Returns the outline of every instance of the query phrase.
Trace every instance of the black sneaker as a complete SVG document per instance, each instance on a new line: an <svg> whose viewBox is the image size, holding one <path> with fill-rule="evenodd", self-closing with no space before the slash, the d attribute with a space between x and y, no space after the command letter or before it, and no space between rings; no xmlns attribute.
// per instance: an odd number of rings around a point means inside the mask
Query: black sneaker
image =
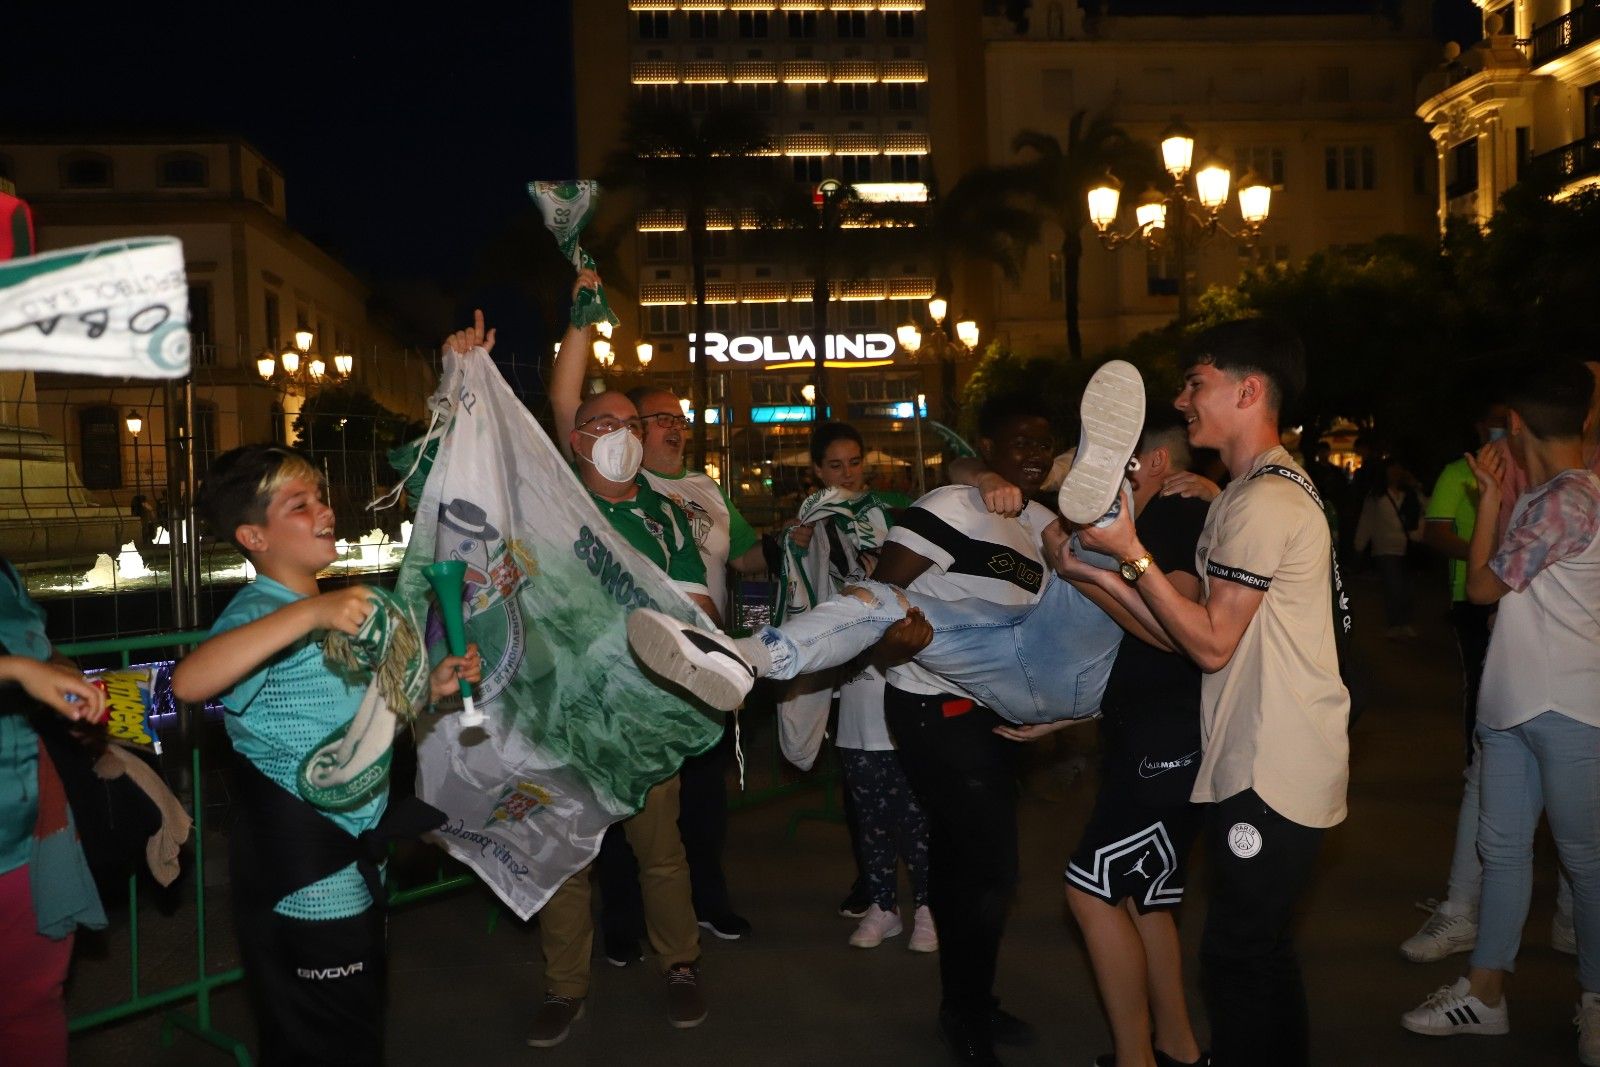
<svg viewBox="0 0 1600 1067"><path fill-rule="evenodd" d="M840 916L852 919L859 919L864 917L872 902L870 895L864 883L858 880L853 886L849 894L839 905L838 912Z"/></svg>
<svg viewBox="0 0 1600 1067"><path fill-rule="evenodd" d="M1211 1067L1211 1059L1209 1053L1202 1052L1197 1060L1189 1062L1179 1061L1158 1049L1155 1049L1154 1056L1156 1067Z"/></svg>
<svg viewBox="0 0 1600 1067"><path fill-rule="evenodd" d="M969 1018L942 1010L939 1015L939 1026L945 1042L956 1062L981 1067L999 1067L1002 1063L994 1052L992 1040L986 1026L973 1024Z"/></svg>
<svg viewBox="0 0 1600 1067"><path fill-rule="evenodd" d="M686 623L653 609L639 608L629 614L626 625L629 645L643 665L666 680L685 689L711 707L724 711L734 711L740 707L756 679L756 670L743 660L730 639L719 633Z"/></svg>
<svg viewBox="0 0 1600 1067"><path fill-rule="evenodd" d="M1032 1045L1036 1039L1035 1031L1030 1023L994 1005L990 1010L989 1021L990 1035L993 1043L1013 1047L1023 1047Z"/></svg>
<svg viewBox="0 0 1600 1067"><path fill-rule="evenodd" d="M722 940L738 940L752 932L751 924L744 918L729 910L724 911L698 919L698 926Z"/></svg>
<svg viewBox="0 0 1600 1067"><path fill-rule="evenodd" d="M616 968L623 968L643 960L643 956L638 938L607 933L604 937L604 956L607 962Z"/></svg>

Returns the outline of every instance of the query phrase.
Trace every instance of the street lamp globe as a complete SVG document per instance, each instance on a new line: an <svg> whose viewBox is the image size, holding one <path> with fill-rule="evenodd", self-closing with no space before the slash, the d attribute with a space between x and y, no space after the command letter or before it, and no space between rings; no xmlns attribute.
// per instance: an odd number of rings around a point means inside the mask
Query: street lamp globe
<svg viewBox="0 0 1600 1067"><path fill-rule="evenodd" d="M613 325L608 321L602 320L596 323L596 327L597 331L602 338L609 340L613 334Z"/></svg>
<svg viewBox="0 0 1600 1067"><path fill-rule="evenodd" d="M1135 208L1135 219L1140 231L1147 233L1153 230L1164 228L1166 221L1167 205L1164 197L1151 186L1141 197Z"/></svg>
<svg viewBox="0 0 1600 1067"><path fill-rule="evenodd" d="M293 336L294 343L301 353L305 353L310 350L314 337L313 332L305 328L301 328L296 330Z"/></svg>
<svg viewBox="0 0 1600 1067"><path fill-rule="evenodd" d="M283 352L280 356L280 361L284 369L288 374L292 375L298 372L301 360L300 353L290 349Z"/></svg>
<svg viewBox="0 0 1600 1067"><path fill-rule="evenodd" d="M256 364L259 376L265 381L270 381L276 368L276 361L270 353L264 353L257 359Z"/></svg>
<svg viewBox="0 0 1600 1067"><path fill-rule="evenodd" d="M610 367L612 356L612 351L610 342L603 339L597 339L593 344L593 348L596 358L602 367Z"/></svg>
<svg viewBox="0 0 1600 1067"><path fill-rule="evenodd" d="M801 393L803 399L807 405L814 405L816 398L816 392L814 384L807 383L802 386Z"/></svg>
<svg viewBox="0 0 1600 1067"><path fill-rule="evenodd" d="M1195 173L1195 183L1198 198L1201 204L1208 212L1215 213L1223 207L1228 199L1231 174L1229 169L1213 158Z"/></svg>
<svg viewBox="0 0 1600 1067"><path fill-rule="evenodd" d="M1101 180L1087 191L1088 210L1091 221L1098 230L1103 233L1115 222L1118 211L1122 183L1108 172Z"/></svg>
<svg viewBox="0 0 1600 1067"><path fill-rule="evenodd" d="M961 344L970 349L976 348L979 340L979 329L975 320L963 319L956 324L957 337Z"/></svg>
<svg viewBox="0 0 1600 1067"><path fill-rule="evenodd" d="M946 315L948 307L947 301L943 297L935 296L929 299L927 306L930 316L936 324L942 324Z"/></svg>
<svg viewBox="0 0 1600 1067"><path fill-rule="evenodd" d="M1252 172L1248 172L1241 180L1239 195L1239 208L1245 223L1252 226L1258 226L1266 220L1270 211L1271 187Z"/></svg>
<svg viewBox="0 0 1600 1067"><path fill-rule="evenodd" d="M1160 146L1164 166L1174 179L1181 181L1188 173L1191 168L1195 141L1192 131L1179 120L1174 120L1161 135Z"/></svg>
<svg viewBox="0 0 1600 1067"><path fill-rule="evenodd" d="M309 363L308 368L309 375L315 381L321 382L326 372L326 365L325 361L319 358L312 358Z"/></svg>
<svg viewBox="0 0 1600 1067"><path fill-rule="evenodd" d="M640 341L636 343L636 354L638 362L641 368L647 368L653 358L653 346L650 342Z"/></svg>
<svg viewBox="0 0 1600 1067"><path fill-rule="evenodd" d="M339 353L334 356L334 364L336 372L342 377L347 377L352 373L353 367L353 355L349 353Z"/></svg>
<svg viewBox="0 0 1600 1067"><path fill-rule="evenodd" d="M901 347L910 355L915 355L921 346L922 339L920 331L914 323L907 322L896 328L896 337Z"/></svg>
<svg viewBox="0 0 1600 1067"><path fill-rule="evenodd" d="M134 410L130 409L127 414L125 421L126 426L130 435L136 438L140 435L143 427L143 421L140 415Z"/></svg>

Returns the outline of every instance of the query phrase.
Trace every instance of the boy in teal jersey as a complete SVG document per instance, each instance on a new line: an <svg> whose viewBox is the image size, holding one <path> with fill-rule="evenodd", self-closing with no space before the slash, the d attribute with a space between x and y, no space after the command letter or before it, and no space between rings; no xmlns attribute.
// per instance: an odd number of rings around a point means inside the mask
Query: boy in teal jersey
<svg viewBox="0 0 1600 1067"><path fill-rule="evenodd" d="M325 501L322 477L302 454L277 446L253 445L233 450L216 459L196 503L213 530L231 540L257 569L257 580L237 593L204 641L173 672L173 691L179 700L199 702L221 695L227 732L235 752L234 780L243 808L229 841L240 951L260 1026L262 1064L377 1063L383 1058L384 923L377 891L376 839L407 834L385 818L387 781L372 795L354 798L339 810L312 807L296 788L302 763L332 732L352 721L368 686L333 673L324 659L320 640L328 630L354 635L376 607L370 590L358 585L321 595L315 576L336 558L332 511ZM477 682L481 669L475 648L465 656L444 658L429 677L432 701L456 692L461 678ZM428 828L425 818L408 832Z"/></svg>

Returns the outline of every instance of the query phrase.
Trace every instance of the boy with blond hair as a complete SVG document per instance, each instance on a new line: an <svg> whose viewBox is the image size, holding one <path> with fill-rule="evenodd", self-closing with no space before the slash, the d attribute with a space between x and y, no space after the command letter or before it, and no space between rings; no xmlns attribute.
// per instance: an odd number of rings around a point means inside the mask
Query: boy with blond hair
<svg viewBox="0 0 1600 1067"><path fill-rule="evenodd" d="M335 672L324 659L321 638L331 630L354 636L377 607L373 591L360 585L321 594L315 576L336 559L333 512L326 502L324 480L305 455L284 447L251 444L218 457L200 489L197 506L213 531L233 542L257 570L257 579L236 594L203 642L173 672L173 692L180 701L201 702L220 695L234 754L233 779L242 807L230 837L231 877L242 960L258 1018L261 1064L376 1063L383 1059L384 928L378 862L387 838L413 835L443 821L440 814L410 797L386 818L387 778L333 810L313 806L297 789L303 764L333 732L353 722L368 683ZM476 649L444 658L429 676L431 700L440 700L481 674Z"/></svg>

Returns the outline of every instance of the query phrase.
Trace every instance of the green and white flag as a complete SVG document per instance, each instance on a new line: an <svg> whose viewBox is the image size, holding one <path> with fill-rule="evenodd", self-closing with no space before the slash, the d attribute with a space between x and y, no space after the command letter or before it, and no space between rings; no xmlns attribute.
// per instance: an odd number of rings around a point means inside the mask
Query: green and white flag
<svg viewBox="0 0 1600 1067"><path fill-rule="evenodd" d="M887 504L871 490L852 496L837 488L828 488L811 494L799 508L798 523L813 525L814 534L804 550L791 537L785 536L770 624L780 627L785 620L808 611L818 603L834 595L846 584L866 578L870 569L864 557L878 554L886 542L890 523ZM801 770L809 770L821 749L839 672L818 672L797 677L786 683L777 705L779 744L782 755Z"/></svg>
<svg viewBox="0 0 1600 1067"><path fill-rule="evenodd" d="M612 530L570 468L481 348L459 358L445 352L445 374L431 404L449 403L448 414L423 489L395 592L408 604L427 604L430 592L421 568L440 560L461 559L467 564L464 610L466 635L483 656L482 679L473 690L485 727L462 729L457 715L422 715L418 720L418 795L449 816L434 838L475 871L523 919L540 909L562 882L594 859L607 826L638 811L650 787L676 773L685 757L710 749L721 737L722 723L644 677L626 643L625 618L632 607L648 606L709 625L662 571ZM429 644L443 642L436 611L427 624Z"/></svg>
<svg viewBox="0 0 1600 1067"><path fill-rule="evenodd" d="M189 374L191 341L188 329L188 293L182 244L173 237L145 237L113 241L0 261L0 370L30 370L136 378L179 378Z"/></svg>
<svg viewBox="0 0 1600 1067"><path fill-rule="evenodd" d="M564 181L533 181L528 183L528 192L539 208L563 255L571 261L575 270L596 269L595 259L580 245L582 233L598 209L601 186L595 180L568 180ZM603 322L616 326L621 322L611 309L602 286L591 290L587 288L578 290L570 314L571 325L581 328Z"/></svg>

